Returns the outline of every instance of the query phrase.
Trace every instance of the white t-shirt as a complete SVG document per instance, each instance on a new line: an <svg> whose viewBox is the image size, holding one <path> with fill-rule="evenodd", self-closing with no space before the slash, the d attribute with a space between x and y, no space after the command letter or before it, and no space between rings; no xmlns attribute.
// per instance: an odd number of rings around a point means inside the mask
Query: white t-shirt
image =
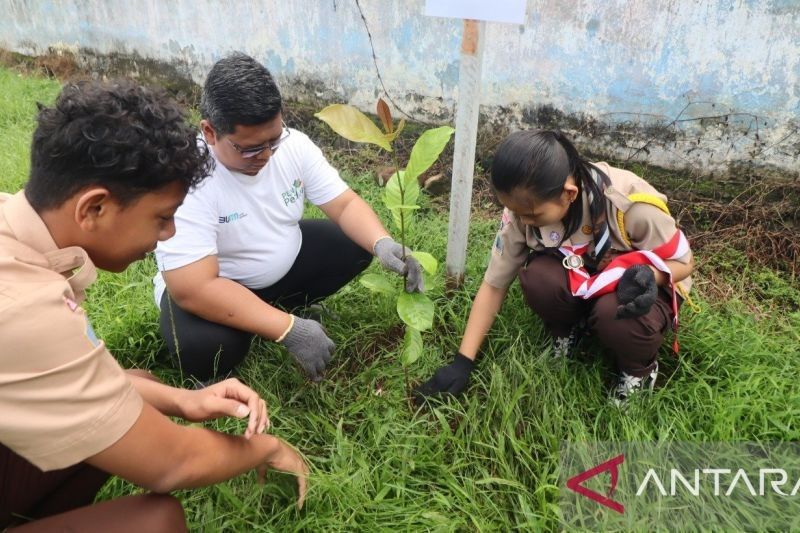
<svg viewBox="0 0 800 533"><path fill-rule="evenodd" d="M267 288L285 276L295 261L301 245L302 236L298 223L302 218L305 198L316 205L324 204L336 198L349 188L336 171L327 161L319 148L302 132L292 129L290 135L255 177L229 170L217 160L213 173L188 195L175 214L176 234L170 239L158 244L155 254L159 271L154 278L155 305L159 306L165 287L161 272L183 267L211 255L217 255L220 277L234 280L251 289Z"/></svg>

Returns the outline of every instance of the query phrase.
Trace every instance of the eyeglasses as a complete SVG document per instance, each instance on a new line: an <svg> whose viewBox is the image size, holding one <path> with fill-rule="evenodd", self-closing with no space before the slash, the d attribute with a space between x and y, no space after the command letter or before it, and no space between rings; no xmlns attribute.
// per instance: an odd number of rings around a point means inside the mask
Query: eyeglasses
<svg viewBox="0 0 800 533"><path fill-rule="evenodd" d="M276 152L282 142L283 142L290 136L290 131L283 120L282 123L282 132L279 138L273 141L271 141L261 146L249 148L243 148L236 144L226 137L225 138L230 145L244 158L247 159L252 158L264 152L264 150L269 149L271 153Z"/></svg>

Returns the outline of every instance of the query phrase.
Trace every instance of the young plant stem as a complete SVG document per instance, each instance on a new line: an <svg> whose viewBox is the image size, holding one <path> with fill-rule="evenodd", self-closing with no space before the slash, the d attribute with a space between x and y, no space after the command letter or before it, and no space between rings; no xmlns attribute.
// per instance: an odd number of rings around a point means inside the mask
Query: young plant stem
<svg viewBox="0 0 800 533"><path fill-rule="evenodd" d="M399 162L397 156L396 150L392 151L395 168L395 175L398 182L400 193L400 197L401 205L405 205L405 191L403 185L403 181L399 174ZM406 258L405 222L405 214L404 216L405 209L401 208L400 210L400 237L402 249L402 258L404 262ZM407 273L403 274L404 283L404 287L406 286L407 278Z"/></svg>
<svg viewBox="0 0 800 533"><path fill-rule="evenodd" d="M394 149L392 152L395 169L395 176L398 181L398 185L400 192L400 197L401 205L405 206L405 191L403 181L400 176L399 163L396 152ZM405 220L405 209L400 208L400 238L402 249L402 258L404 262L406 258ZM413 411L413 407L411 395L411 390L407 366L403 364L406 398L410 411ZM403 276L403 287L405 288L408 275L406 271ZM408 328L407 324L405 327Z"/></svg>
<svg viewBox="0 0 800 533"><path fill-rule="evenodd" d="M408 369L407 365L403 364L404 376L407 402L409 406L409 409L413 411L413 408L411 394L411 389L409 381Z"/></svg>

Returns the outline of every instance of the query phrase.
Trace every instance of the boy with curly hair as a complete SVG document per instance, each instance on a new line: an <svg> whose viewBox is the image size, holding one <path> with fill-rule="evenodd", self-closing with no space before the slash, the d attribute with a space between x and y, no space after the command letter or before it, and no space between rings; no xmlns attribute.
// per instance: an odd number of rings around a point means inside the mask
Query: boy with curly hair
<svg viewBox="0 0 800 533"><path fill-rule="evenodd" d="M268 466L298 474L302 504L307 466L295 450L278 438L263 434L268 424L266 404L252 389L233 379L196 392L166 386L144 371L124 371L97 337L81 304L98 268L118 273L175 234L174 214L188 192L210 171L211 159L205 145L198 147L195 130L186 122L183 111L161 91L145 88L129 81L84 82L65 85L53 107L40 109L32 146L30 177L23 192L0 195L0 356L0 529L21 524L19 531L71 530L90 531L180 531L186 528L182 505L167 492L220 482L254 468L262 474ZM90 505L108 475L116 475L153 492ZM249 419L243 437L174 423L169 417L201 422L225 416Z"/></svg>

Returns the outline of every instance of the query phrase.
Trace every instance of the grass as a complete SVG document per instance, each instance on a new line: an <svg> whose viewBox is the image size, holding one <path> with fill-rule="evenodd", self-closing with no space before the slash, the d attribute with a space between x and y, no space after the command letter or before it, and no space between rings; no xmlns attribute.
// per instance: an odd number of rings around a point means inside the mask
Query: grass
<svg viewBox="0 0 800 533"><path fill-rule="evenodd" d="M800 288L780 272L748 265L734 250L721 257L733 287L724 301L703 298L703 271L699 273L698 315L688 310L683 314L680 360L671 357L665 344L661 358L664 375L656 392L639 398L623 413L606 402L611 364L600 351L590 346L591 355L574 362L552 360L542 325L527 309L515 284L484 348L467 397L414 414L405 403L403 371L397 360L399 322L388 299L372 294L355 282L327 302L339 319L324 322L339 348L325 381L316 386L305 382L287 354L269 342L258 342L241 370L241 378L262 394L269 404L275 433L296 445L307 457L312 469L309 497L302 512L293 507L294 487L291 477L274 473L262 488L251 473L210 488L179 493L194 531L419 531L561 530L558 508L559 457L561 442L628 441L800 441L800 395L796 375L800 362ZM104 273L90 290L87 308L96 330L123 365L150 368L169 383L181 384L181 377L165 358L150 281L156 265L150 257L118 275ZM472 297L481 281L497 220L479 213L471 223L466 286L446 296L440 275L428 289L438 306L434 330L424 333L425 355L409 372L415 382L426 378L450 357L459 344ZM0 191L16 192L25 182L36 101L51 102L59 87L56 82L0 69ZM412 241L441 259L445 257L447 216L428 202L419 213ZM343 176L389 223L370 173L349 164ZM118 478L106 484L100 496L103 500L139 491ZM210 425L224 431L242 431L239 420L222 420ZM632 526L646 531L658 526L643 521ZM704 257L705 268L713 268L717 257Z"/></svg>

